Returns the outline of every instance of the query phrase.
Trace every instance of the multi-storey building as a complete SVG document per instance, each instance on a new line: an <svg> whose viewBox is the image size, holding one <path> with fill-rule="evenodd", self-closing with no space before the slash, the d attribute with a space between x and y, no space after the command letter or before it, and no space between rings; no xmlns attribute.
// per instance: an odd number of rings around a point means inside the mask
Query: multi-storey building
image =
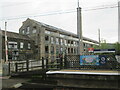
<svg viewBox="0 0 120 90"><path fill-rule="evenodd" d="M49 59L52 61L54 61L56 57L59 57L60 55L67 54L78 54L78 44L79 40L77 34L72 33L55 27L39 22L28 18L27 20L23 22L23 24L19 30L19 33L23 35L27 35L30 38L35 41L36 52L39 52L36 55L37 59L39 59L43 57L51 58ZM94 45L98 45L99 43L97 41L84 37L83 38L84 51L87 51L87 48L89 48L93 46Z"/></svg>
<svg viewBox="0 0 120 90"><path fill-rule="evenodd" d="M34 41L30 39L27 35L22 35L18 33L11 32L7 32L7 38L8 52L8 60L21 60L32 59L36 58L34 56L35 51L34 50L35 46L34 45ZM5 50L6 52L5 47L5 31L1 30L0 29L1 36L2 40L1 38L2 44L1 43L2 49L2 59L5 60Z"/></svg>

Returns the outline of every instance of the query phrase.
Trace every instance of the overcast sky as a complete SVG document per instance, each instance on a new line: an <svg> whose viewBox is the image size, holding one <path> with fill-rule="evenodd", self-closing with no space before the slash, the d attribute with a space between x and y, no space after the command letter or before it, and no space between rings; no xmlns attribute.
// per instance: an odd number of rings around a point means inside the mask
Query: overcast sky
<svg viewBox="0 0 120 90"><path fill-rule="evenodd" d="M7 30L9 31L18 32L20 27L21 26L23 21L24 21L28 18L34 19L40 22L42 22L62 29L68 31L72 32L76 34L77 32L77 14L76 10L77 6L77 1L79 0L36 0L36 3L35 0L11 0L13 1L7 0L3 0L1 1L0 2L0 25L1 29L4 29L4 22L7 21ZM107 5L113 6L117 5L118 0L80 0L80 6L82 9L82 24L83 36L96 40L98 40L98 29L102 30L101 31L101 40L102 38L104 39L109 43L117 42L118 40L118 9L117 7L113 8L108 8L100 9L98 8L105 7L110 7ZM98 9L96 10L90 10L92 9Z"/></svg>

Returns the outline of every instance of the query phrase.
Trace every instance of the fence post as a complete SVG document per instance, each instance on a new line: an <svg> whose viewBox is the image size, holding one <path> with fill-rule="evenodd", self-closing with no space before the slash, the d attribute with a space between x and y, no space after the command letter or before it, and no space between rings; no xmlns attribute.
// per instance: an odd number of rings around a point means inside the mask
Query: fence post
<svg viewBox="0 0 120 90"><path fill-rule="evenodd" d="M63 58L61 56L60 61L60 69L63 69Z"/></svg>
<svg viewBox="0 0 120 90"><path fill-rule="evenodd" d="M46 69L48 69L48 58L46 58Z"/></svg>
<svg viewBox="0 0 120 90"><path fill-rule="evenodd" d="M16 61L15 66L15 72L18 72L18 63Z"/></svg>
<svg viewBox="0 0 120 90"><path fill-rule="evenodd" d="M64 61L64 69L68 68L67 67L67 56L65 54Z"/></svg>
<svg viewBox="0 0 120 90"><path fill-rule="evenodd" d="M11 70L10 63L10 59L9 61L8 65L9 63L8 67L9 71L8 72L10 76Z"/></svg>
<svg viewBox="0 0 120 90"><path fill-rule="evenodd" d="M28 72L29 70L29 60L26 60L26 68Z"/></svg>
<svg viewBox="0 0 120 90"><path fill-rule="evenodd" d="M44 57L42 57L42 69L44 69Z"/></svg>

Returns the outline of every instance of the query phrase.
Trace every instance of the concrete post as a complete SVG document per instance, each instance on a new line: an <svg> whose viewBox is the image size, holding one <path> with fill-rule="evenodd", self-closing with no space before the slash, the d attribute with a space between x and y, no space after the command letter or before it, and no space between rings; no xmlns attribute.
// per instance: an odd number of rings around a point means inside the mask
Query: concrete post
<svg viewBox="0 0 120 90"><path fill-rule="evenodd" d="M118 3L118 41L120 44L120 0Z"/></svg>
<svg viewBox="0 0 120 90"><path fill-rule="evenodd" d="M78 52L81 56L83 52L83 42L82 29L82 22L81 9L79 6L77 9L77 34L79 39Z"/></svg>

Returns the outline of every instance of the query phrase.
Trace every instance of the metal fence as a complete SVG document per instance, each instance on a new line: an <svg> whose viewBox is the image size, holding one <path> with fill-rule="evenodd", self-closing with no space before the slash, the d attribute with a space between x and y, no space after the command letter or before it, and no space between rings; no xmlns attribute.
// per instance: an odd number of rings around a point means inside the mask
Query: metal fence
<svg viewBox="0 0 120 90"><path fill-rule="evenodd" d="M101 70L120 70L120 64L116 59L114 55L104 55L106 59L105 64L101 65L102 64L94 65L83 65L85 64L81 65L80 55L66 55L65 58L65 69L71 69L86 70L96 70L94 69ZM99 58L98 62L99 61L98 63L100 63L100 55L98 55L98 60Z"/></svg>
<svg viewBox="0 0 120 90"><path fill-rule="evenodd" d="M53 63L52 61L52 63L48 61L48 58L43 58L40 60L25 60L13 61L9 62L9 72L10 74L20 72L31 71L43 69L50 70L59 70L63 68L63 61L62 60L64 59L60 58L57 58L55 62Z"/></svg>

